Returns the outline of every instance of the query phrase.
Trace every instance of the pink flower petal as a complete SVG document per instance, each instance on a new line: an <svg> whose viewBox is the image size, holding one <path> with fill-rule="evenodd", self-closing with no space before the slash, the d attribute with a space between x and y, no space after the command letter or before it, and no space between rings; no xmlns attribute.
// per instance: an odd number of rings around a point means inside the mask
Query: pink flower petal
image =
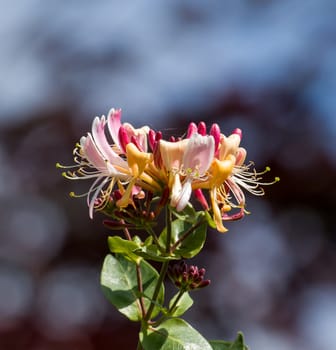
<svg viewBox="0 0 336 350"><path fill-rule="evenodd" d="M109 111L107 119L108 127L109 131L114 142L117 146L119 148L120 148L119 139L118 137L119 129L121 125L121 109L114 110L116 109L113 108Z"/></svg>
<svg viewBox="0 0 336 350"><path fill-rule="evenodd" d="M184 140L176 142L170 142L162 140L159 141L160 149L160 153L162 158L163 164L168 171L175 170L179 170L182 162L184 152L190 140L191 139L184 139Z"/></svg>
<svg viewBox="0 0 336 350"><path fill-rule="evenodd" d="M188 179L183 185L179 196L177 206L176 204L176 209L177 211L181 211L185 208L189 201L191 196L192 191L192 187L191 185L192 179Z"/></svg>
<svg viewBox="0 0 336 350"><path fill-rule="evenodd" d="M91 134L89 133L87 137L83 136L80 140L80 142L83 152L85 156L88 160L97 170L101 170L101 171L106 168L106 161L105 161L103 156L99 151L94 142Z"/></svg>
<svg viewBox="0 0 336 350"><path fill-rule="evenodd" d="M97 116L94 120L92 126L92 133L93 139L97 147L107 161L108 160L110 163L115 164L124 167L126 163L123 159L119 157L119 155L114 152L106 139L105 130L106 123L104 115L100 120Z"/></svg>
<svg viewBox="0 0 336 350"><path fill-rule="evenodd" d="M199 173L199 175L203 175L208 169L213 159L214 153L215 142L213 136L204 136L194 133L190 139L183 157L183 165L185 169L197 170Z"/></svg>

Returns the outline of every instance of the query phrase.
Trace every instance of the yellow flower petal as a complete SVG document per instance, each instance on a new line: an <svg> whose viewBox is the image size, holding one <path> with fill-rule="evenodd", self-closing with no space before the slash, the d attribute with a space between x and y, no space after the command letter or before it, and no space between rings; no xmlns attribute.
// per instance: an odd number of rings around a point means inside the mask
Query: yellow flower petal
<svg viewBox="0 0 336 350"><path fill-rule="evenodd" d="M215 198L216 194L216 191L214 187L210 192L210 197L212 206L213 214L213 218L216 225L217 230L222 233L224 233L228 231L228 229L223 226L222 219L221 210L220 210L216 200Z"/></svg>
<svg viewBox="0 0 336 350"><path fill-rule="evenodd" d="M215 158L212 163L209 170L210 176L209 182L210 188L214 187L218 187L222 185L227 178L231 175L235 164L235 158L233 155L229 155L226 160L221 161Z"/></svg>
<svg viewBox="0 0 336 350"><path fill-rule="evenodd" d="M139 150L133 143L129 143L126 147L126 152L128 165L130 168L134 177L137 178L143 173L147 164L151 161L152 157L153 156L149 153L139 151Z"/></svg>

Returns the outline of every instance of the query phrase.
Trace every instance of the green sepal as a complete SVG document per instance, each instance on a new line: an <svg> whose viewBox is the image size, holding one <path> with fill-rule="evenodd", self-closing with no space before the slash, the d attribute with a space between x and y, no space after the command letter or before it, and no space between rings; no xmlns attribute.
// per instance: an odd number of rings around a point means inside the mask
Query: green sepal
<svg viewBox="0 0 336 350"><path fill-rule="evenodd" d="M141 274L142 276L143 293L141 296L138 287L136 268L136 263L126 258L122 255L117 254L116 257L110 254L105 257L101 273L101 284L103 292L109 302L113 304L118 310L132 321L141 321L142 317L139 299L142 295L146 311L149 307L159 275L157 271L148 263L144 260L141 260L140 265ZM164 288L162 284L158 297L157 305L154 309L152 315L154 318L161 311L161 307L159 305L163 303L164 295Z"/></svg>
<svg viewBox="0 0 336 350"><path fill-rule="evenodd" d="M178 317L184 314L193 304L193 300L190 296L188 292L184 292L178 301L173 310L172 311L171 309L170 316L174 317ZM173 306L176 300L179 297L180 293L179 291L170 301L169 304L169 308L170 310Z"/></svg>
<svg viewBox="0 0 336 350"><path fill-rule="evenodd" d="M218 340L213 340L209 341L210 345L211 345L213 350L248 350L248 346L245 343L243 334L239 331L236 338L233 342Z"/></svg>
<svg viewBox="0 0 336 350"><path fill-rule="evenodd" d="M170 350L174 349L179 350L187 350L191 349L196 350L212 350L212 348L205 338L190 325L185 321L179 318L172 318L161 323L158 327L145 329L140 332L140 338L141 344L144 350Z"/></svg>

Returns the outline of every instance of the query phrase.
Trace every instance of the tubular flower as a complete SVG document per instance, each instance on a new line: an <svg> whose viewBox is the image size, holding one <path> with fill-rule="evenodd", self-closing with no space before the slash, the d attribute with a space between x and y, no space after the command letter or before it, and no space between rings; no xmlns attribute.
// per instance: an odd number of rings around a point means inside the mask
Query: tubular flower
<svg viewBox="0 0 336 350"><path fill-rule="evenodd" d="M160 150L162 157L164 167L168 173L169 179L168 183L171 190L171 205L179 211L183 210L188 203L192 192L192 183L196 180L201 181L206 178L206 173L211 163L214 152L214 138L211 136L205 136L195 133L190 138L175 142L160 141Z"/></svg>
<svg viewBox="0 0 336 350"><path fill-rule="evenodd" d="M149 126L144 126L140 128L136 129L129 123L125 123L121 124L121 109L117 109L117 110L112 108L109 112L107 120L108 128L110 134L112 138L114 143L114 147L116 148L118 153L126 154L126 148L127 144L131 142L135 144L142 152L147 152L147 137L149 130Z"/></svg>
<svg viewBox="0 0 336 350"><path fill-rule="evenodd" d="M223 221L236 220L244 216L247 212L245 208L246 204L243 188L254 195L264 195L264 190L259 186L272 184L280 180L276 177L274 181L269 183L261 182L261 176L271 169L267 168L265 171L257 173L254 169L250 170L253 164L252 162L247 165L244 164L247 152L244 148L239 147L242 135L241 129L237 129L228 137L220 133L220 139L218 146L215 150L215 156L208 171L208 180L199 187L208 189L210 198L214 221L219 232L225 232L228 230L223 226ZM233 214L227 214L234 208L239 210Z"/></svg>
<svg viewBox="0 0 336 350"><path fill-rule="evenodd" d="M110 198L111 192L116 184L123 190L123 195L119 202L121 207L128 203L131 196L139 193L141 189L137 185L143 182L149 186L153 186L157 189L161 187L149 176L144 173L145 166L151 159L151 155L145 152L140 151L139 147L143 150L147 149L147 140L146 131L149 127L144 127L140 129L136 129L129 124L120 124L121 110L112 109L109 113L107 121L104 115L100 118L96 117L93 122L91 132L81 138L73 151L74 157L75 165L67 167L57 164L57 167L76 170L68 170L62 174L65 178L73 180L84 179L94 179L93 183L86 194L89 208L89 215L92 219L94 209L102 209L106 204ZM127 129L127 135L130 136L131 141L127 143L119 137L121 128ZM112 145L110 145L107 136L112 139ZM128 185L125 191L122 189L124 185ZM77 196L72 191L71 196Z"/></svg>
<svg viewBox="0 0 336 350"><path fill-rule="evenodd" d="M117 210L131 206L135 208L140 199L149 198L147 193L164 198L178 211L182 211L190 201L192 191L205 210L210 212L218 231L223 232L227 231L223 224L224 221L240 219L247 212L244 190L256 195L264 195L262 186L271 184L279 180L278 178L269 183L262 182L262 175L270 169L258 173L254 170L252 162L245 164L246 150L240 146L242 131L236 128L228 138L223 134L217 124L212 124L208 134L205 122L190 123L184 139L171 137L169 141L163 140L162 133L151 130L146 126L137 129L128 123L121 123L121 109L111 109L107 117L95 118L92 124L91 132L81 138L73 151L75 164L69 167L58 165L58 167L68 169L62 175L70 180L85 179L93 179L93 183L86 194L91 219L94 211L104 209L108 203L112 203Z"/></svg>

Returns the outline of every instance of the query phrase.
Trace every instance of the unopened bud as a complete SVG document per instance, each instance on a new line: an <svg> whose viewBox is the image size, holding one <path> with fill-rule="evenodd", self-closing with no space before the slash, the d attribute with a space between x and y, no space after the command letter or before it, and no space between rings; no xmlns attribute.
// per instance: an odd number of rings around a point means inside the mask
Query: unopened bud
<svg viewBox="0 0 336 350"><path fill-rule="evenodd" d="M197 132L197 127L195 123L191 122L188 127L187 134L186 138L190 138L193 134Z"/></svg>
<svg viewBox="0 0 336 350"><path fill-rule="evenodd" d="M130 142L126 129L122 126L119 129L118 136L120 145L124 153L126 153L126 147L129 142Z"/></svg>
<svg viewBox="0 0 336 350"><path fill-rule="evenodd" d="M155 142L156 132L154 130L150 129L148 133L148 138L149 144L152 150L153 150Z"/></svg>
<svg viewBox="0 0 336 350"><path fill-rule="evenodd" d="M237 128L233 130L232 134L235 134L239 136L241 140L242 138L242 130L238 128Z"/></svg>
<svg viewBox="0 0 336 350"><path fill-rule="evenodd" d="M211 128L210 131L210 135L214 137L215 145L214 150L215 148L215 152L217 151L220 141L220 126L219 128L218 124L214 123Z"/></svg>
<svg viewBox="0 0 336 350"><path fill-rule="evenodd" d="M199 123L198 126L198 133L203 136L207 135L206 134L206 126L205 121L204 123L203 121Z"/></svg>
<svg viewBox="0 0 336 350"><path fill-rule="evenodd" d="M173 267L169 267L168 274L169 276L177 287L186 291L195 289L202 288L210 284L210 280L204 280L205 269L203 268L199 269L198 267L193 265L189 266L182 260L179 264L175 264Z"/></svg>
<svg viewBox="0 0 336 350"><path fill-rule="evenodd" d="M138 149L138 150L142 152L143 150L137 139L133 134L131 137L131 141Z"/></svg>

